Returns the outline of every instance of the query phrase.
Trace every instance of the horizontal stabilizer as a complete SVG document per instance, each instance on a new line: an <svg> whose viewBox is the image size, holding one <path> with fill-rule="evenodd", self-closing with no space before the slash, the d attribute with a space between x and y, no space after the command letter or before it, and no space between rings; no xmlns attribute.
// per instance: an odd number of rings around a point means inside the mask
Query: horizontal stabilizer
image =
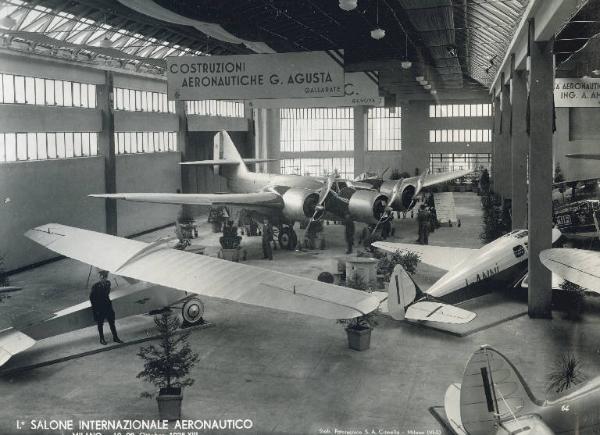
<svg viewBox="0 0 600 435"><path fill-rule="evenodd" d="M410 305L406 311L405 318L409 320L420 321L425 321L445 323L456 324L462 324L470 322L476 317L475 313L451 305L430 301L420 301Z"/></svg>
<svg viewBox="0 0 600 435"><path fill-rule="evenodd" d="M138 202L169 204L206 205L206 206L215 205L254 206L271 208L279 210L283 208L283 200L279 194L272 192L258 192L256 193L225 193L221 194L207 193L196 193L192 194L174 193L128 193L106 194L93 194L88 196L96 198L117 199Z"/></svg>
<svg viewBox="0 0 600 435"><path fill-rule="evenodd" d="M444 403L444 408L447 419L454 432L458 435L468 435L463 426L460 413L460 401L461 383L453 383L448 388L445 394Z"/></svg>
<svg viewBox="0 0 600 435"><path fill-rule="evenodd" d="M202 160L200 161L192 161L180 162L180 165L207 166L222 165L239 165L240 163L239 161L229 160Z"/></svg>
<svg viewBox="0 0 600 435"><path fill-rule="evenodd" d="M239 165L240 163L239 161L231 160L227 160L221 159L223 160L206 160L196 161L180 162L180 165L205 166L222 165ZM264 159L246 158L242 161L247 164L251 164L269 162L277 161L280 159Z"/></svg>
<svg viewBox="0 0 600 435"><path fill-rule="evenodd" d="M33 346L36 342L35 340L20 331L13 329L8 329L0 332L0 366L4 365L11 357Z"/></svg>

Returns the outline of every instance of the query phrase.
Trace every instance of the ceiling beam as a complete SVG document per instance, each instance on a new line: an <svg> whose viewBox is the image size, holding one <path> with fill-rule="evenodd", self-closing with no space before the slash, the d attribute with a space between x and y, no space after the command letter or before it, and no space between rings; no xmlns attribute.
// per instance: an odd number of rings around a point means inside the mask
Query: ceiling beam
<svg viewBox="0 0 600 435"><path fill-rule="evenodd" d="M524 69L526 64L528 37L528 24L531 19L535 19L535 28L534 41L547 41L551 39L569 19L573 17L580 2L577 0L531 0L528 5L514 34L510 44L491 84L489 92L495 95L499 94L503 84L500 82L503 71L505 77L509 77L511 64L510 60L513 53L515 57L514 64L516 69Z"/></svg>

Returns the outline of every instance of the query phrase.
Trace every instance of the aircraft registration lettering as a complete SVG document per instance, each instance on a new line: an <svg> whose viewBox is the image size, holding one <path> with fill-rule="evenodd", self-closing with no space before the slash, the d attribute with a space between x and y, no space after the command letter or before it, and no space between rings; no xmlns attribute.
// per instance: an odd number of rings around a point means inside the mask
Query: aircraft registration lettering
<svg viewBox="0 0 600 435"><path fill-rule="evenodd" d="M496 274L500 273L500 269L498 265L496 264L493 268L482 271L477 273L474 279L470 283L468 278L465 278L465 286L468 286L472 284L477 283L483 280L491 277Z"/></svg>

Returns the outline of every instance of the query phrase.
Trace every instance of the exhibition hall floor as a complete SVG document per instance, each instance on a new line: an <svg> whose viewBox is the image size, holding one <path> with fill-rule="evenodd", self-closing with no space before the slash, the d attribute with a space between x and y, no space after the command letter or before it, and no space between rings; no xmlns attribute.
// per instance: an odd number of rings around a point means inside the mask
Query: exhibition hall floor
<svg viewBox="0 0 600 435"><path fill-rule="evenodd" d="M444 394L449 383L460 382L465 362L480 345L488 343L507 356L520 371L538 398L545 398L546 377L558 357L565 351L573 351L583 363L583 371L589 379L600 373L600 315L594 301L586 301L587 310L579 322L567 320L562 312L554 312L554 320L532 320L522 315L462 337L379 316L379 325L373 332L370 349L363 352L348 350L343 327L332 321L212 299L204 298L206 309L205 318L214 326L191 330L190 342L201 359L191 372L196 384L184 390L183 419L252 419L254 428L247 433L333 433L337 430L370 430L404 434L411 430L434 433L448 433L429 408L443 406ZM9 361L0 380L0 433L30 433L15 428L16 420L63 418L70 419L157 419L158 415L155 401L138 397L151 386L135 378L143 365L136 354L141 344L131 342L152 334L150 316L138 316L116 322L127 345L109 349L98 345L95 327L43 341ZM1 329L11 320L32 311L44 312L59 309L87 299L89 290L85 288L89 267L71 260L61 260L11 277L12 284L24 284L26 289L0 304ZM329 249L322 251L296 252L275 251L274 261L261 260L260 237L243 239L250 259L245 263L314 278L322 270L335 271L335 256L343 255L343 226L325 226ZM457 213L462 222L462 227L442 227L430 236L430 244L478 248L481 217L478 197L470 193L456 193ZM414 219L395 221L397 241L412 242L417 237ZM415 279L424 289L442 275L442 271L420 265ZM216 252L217 234L201 239L209 254ZM514 299L497 298L497 311L502 312L504 304L515 304ZM142 236L146 240L173 232L170 228ZM17 369L63 358L62 362L21 370ZM208 235L208 225L204 225L200 235ZM477 302L469 308L477 310Z"/></svg>

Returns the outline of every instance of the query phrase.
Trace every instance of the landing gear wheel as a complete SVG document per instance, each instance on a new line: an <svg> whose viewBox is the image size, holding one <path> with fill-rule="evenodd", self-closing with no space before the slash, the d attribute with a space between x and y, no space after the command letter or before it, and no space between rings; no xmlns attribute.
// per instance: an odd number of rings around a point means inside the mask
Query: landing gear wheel
<svg viewBox="0 0 600 435"><path fill-rule="evenodd" d="M193 326L204 323L203 317L204 311L204 305L202 301L197 298L193 297L185 301L182 308L182 314L183 322L182 327L186 327Z"/></svg>
<svg viewBox="0 0 600 435"><path fill-rule="evenodd" d="M282 249L293 250L296 248L297 242L297 235L293 229L289 227L284 227L279 232L278 240L279 244Z"/></svg>

